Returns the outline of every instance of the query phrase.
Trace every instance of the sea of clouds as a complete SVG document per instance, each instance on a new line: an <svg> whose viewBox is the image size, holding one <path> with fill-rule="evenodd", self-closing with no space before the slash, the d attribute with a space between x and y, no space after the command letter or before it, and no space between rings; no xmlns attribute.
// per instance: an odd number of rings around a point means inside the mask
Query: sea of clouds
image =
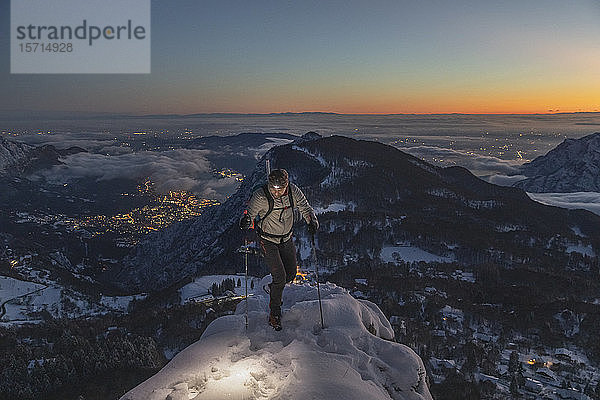
<svg viewBox="0 0 600 400"><path fill-rule="evenodd" d="M301 135L310 130L325 136L334 134L383 142L440 167L459 165L468 169L476 175L494 184L509 186L524 178L520 173L520 165L546 153L567 138L578 138L593 132L600 123L600 114L579 114L518 116L434 115L427 116L407 115L332 115L294 114L290 115L211 115L173 119L111 120L104 126L112 129L96 132L89 130L76 131L77 121L69 121L69 130L49 135L22 134L18 139L33 145L52 144L59 148L78 146L90 152L69 156L63 160L64 164L43 173L49 180L60 181L81 177L94 179L131 178L150 177L160 190L189 190L202 196L221 199L233 193L239 183L232 179L217 178L210 164L208 150L196 149L178 149L166 151L133 151L122 143L122 134L114 132L117 126L133 124L140 129L164 129L172 134L185 128L196 137L211 135L225 136L246 132L289 133ZM599 202L596 196L553 194L542 198L537 196L536 200L568 208L583 208L598 212ZM259 148L245 150L258 158L272 146L288 142L275 139ZM89 127L90 121L82 121L82 126Z"/></svg>

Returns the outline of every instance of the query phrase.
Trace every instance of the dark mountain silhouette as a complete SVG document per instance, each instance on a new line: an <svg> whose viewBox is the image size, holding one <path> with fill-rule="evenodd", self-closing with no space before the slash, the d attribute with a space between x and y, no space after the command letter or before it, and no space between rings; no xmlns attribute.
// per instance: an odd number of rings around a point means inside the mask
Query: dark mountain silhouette
<svg viewBox="0 0 600 400"><path fill-rule="evenodd" d="M8 140L0 136L0 175L25 175L63 163L59 159L70 155L82 152L86 152L86 150L78 147L72 147L60 150L52 145L44 145L36 147L22 143Z"/></svg>
<svg viewBox="0 0 600 400"><path fill-rule="evenodd" d="M166 287L198 274L233 272L240 271L241 256L234 251L243 241L243 234L236 225L253 188L265 180L264 160L269 159L273 168L283 167L287 169L293 182L300 186L313 206L325 208L332 203L348 205L344 211L320 214L322 228L318 234L320 260L330 268L344 266L344 254L354 254L365 264L377 261L383 244L407 241L438 254L452 253L459 262L466 264L491 260L509 267L524 260L536 259L553 254L564 254L565 243L583 241L600 248L600 217L583 210L565 210L532 202L521 189L502 187L487 183L460 167L438 168L388 145L336 136L310 140L310 135L293 143L271 149L263 158L254 171L222 206L215 208L196 219L174 225L150 237L138 246L118 269L109 273L107 282L129 291L148 291ZM296 237L300 248L306 241L305 227L299 223ZM579 231L585 238L575 235Z"/></svg>

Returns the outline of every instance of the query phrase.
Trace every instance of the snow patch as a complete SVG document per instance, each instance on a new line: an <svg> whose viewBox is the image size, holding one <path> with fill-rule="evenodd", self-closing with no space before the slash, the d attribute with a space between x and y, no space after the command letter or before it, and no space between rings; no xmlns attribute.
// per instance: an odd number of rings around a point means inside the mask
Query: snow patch
<svg viewBox="0 0 600 400"><path fill-rule="evenodd" d="M452 279L459 280L471 283L475 283L475 279L474 274L473 272L468 272L460 270L455 270L451 275Z"/></svg>
<svg viewBox="0 0 600 400"><path fill-rule="evenodd" d="M504 204L496 200L470 200L463 197L445 188L435 188L427 190L427 193L433 196L442 198L455 199L460 200L464 204L469 207L475 209L490 209L500 207Z"/></svg>
<svg viewBox="0 0 600 400"><path fill-rule="evenodd" d="M399 261L410 262L416 262L420 261L429 262L450 262L454 261L454 257L444 257L433 254L414 246L389 246L382 248L380 255L381 261L395 263Z"/></svg>
<svg viewBox="0 0 600 400"><path fill-rule="evenodd" d="M574 252L589 256L590 257L595 257L596 255L591 245L584 245L580 243L576 245L572 244L568 246L567 247L566 252L568 253L572 253Z"/></svg>
<svg viewBox="0 0 600 400"><path fill-rule="evenodd" d="M130 302L134 299L144 298L144 295L115 297L103 296L100 303L95 302L90 296L62 286L47 279L44 284L26 281L8 277L0 277L0 304L4 303L4 308L0 309L1 325L6 326L16 325L24 323L41 323L42 312L46 312L56 318L76 318L84 316L98 315L113 311L126 312Z"/></svg>
<svg viewBox="0 0 600 400"><path fill-rule="evenodd" d="M104 306L112 310L122 312L127 312L130 304L134 300L142 300L146 298L147 294L139 294L141 295L125 296L102 296L100 303Z"/></svg>
<svg viewBox="0 0 600 400"><path fill-rule="evenodd" d="M433 196L437 197L455 199L459 198L459 196L455 193L447 189L443 188L433 188L435 189L431 189L427 190L427 193Z"/></svg>
<svg viewBox="0 0 600 400"><path fill-rule="evenodd" d="M315 207L314 210L316 214L322 214L328 212L336 212L348 210L352 211L356 208L356 204L352 202L351 202L347 204L343 203L332 203L326 206L325 208L321 207Z"/></svg>
<svg viewBox="0 0 600 400"><path fill-rule="evenodd" d="M15 297L25 295L36 290L44 288L44 285L32 282L24 281L13 278L2 276L0 276L0 300L3 302Z"/></svg>
<svg viewBox="0 0 600 400"><path fill-rule="evenodd" d="M503 203L499 201L495 200L470 200L465 203L468 207L475 209L490 209L502 207Z"/></svg>
<svg viewBox="0 0 600 400"><path fill-rule="evenodd" d="M322 155L313 153L303 147L293 144L292 149L306 154L317 161L323 166L330 170L329 175L319 184L323 187L332 187L339 186L355 176L357 168L361 168L372 167L372 164L362 161L351 160L347 158L343 159L339 166L336 164L330 165Z"/></svg>
<svg viewBox="0 0 600 400"><path fill-rule="evenodd" d="M461 324L464 322L464 314L462 310L455 308L454 308L449 305L445 305L440 311L444 318L449 319L450 319Z"/></svg>
<svg viewBox="0 0 600 400"><path fill-rule="evenodd" d="M181 304L186 304L186 303L210 294L211 287L215 283L220 284L228 278L233 279L236 284L234 291L237 294L244 294L245 290L245 275L208 275L195 278L194 281L186 285L179 289L181 300ZM253 280L256 288L257 283L258 285L259 278L248 276L248 287L250 291L251 283ZM238 278L241 282L241 286L237 287Z"/></svg>
<svg viewBox="0 0 600 400"><path fill-rule="evenodd" d="M293 144L292 149L295 150L303 152L313 158L317 160L322 166L327 167L328 165L324 158L320 155L311 153L308 149Z"/></svg>
<svg viewBox="0 0 600 400"><path fill-rule="evenodd" d="M504 232L521 231L526 230L526 227L521 225L509 224L505 224L501 225L497 225L494 229L498 232Z"/></svg>
<svg viewBox="0 0 600 400"><path fill-rule="evenodd" d="M566 337L571 338L580 332L580 325L583 321L585 317L585 314L577 314L572 311L568 309L566 309L554 315L554 319L557 321L563 332Z"/></svg>
<svg viewBox="0 0 600 400"><path fill-rule="evenodd" d="M576 226L572 227L571 226L571 230L578 236L585 238L588 236L586 235L581 231L580 227Z"/></svg>
<svg viewBox="0 0 600 400"><path fill-rule="evenodd" d="M290 143L294 141L290 139L271 137L267 138L270 141L263 144L257 148L249 148L248 150L255 152L255 158L258 160L268 151L272 148L278 146L285 145Z"/></svg>

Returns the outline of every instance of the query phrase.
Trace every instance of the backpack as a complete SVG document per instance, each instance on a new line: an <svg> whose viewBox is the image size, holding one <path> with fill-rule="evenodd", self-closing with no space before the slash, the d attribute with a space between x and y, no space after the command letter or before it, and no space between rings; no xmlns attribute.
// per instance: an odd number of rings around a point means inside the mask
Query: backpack
<svg viewBox="0 0 600 400"><path fill-rule="evenodd" d="M270 192L268 188L268 184L262 185L262 189L267 199L268 203L268 208L267 213L260 219L263 221L275 210L274 205L274 199ZM268 233L263 231L260 226L256 226L256 229L259 235L268 237L273 238L277 238L282 239L290 234L293 230L293 222L290 231L283 235L279 235ZM294 203L291 186L288 185L288 189L287 191L289 199L290 205L281 209L282 214L286 209L290 208L294 211ZM293 218L295 223L295 216L293 212Z"/></svg>

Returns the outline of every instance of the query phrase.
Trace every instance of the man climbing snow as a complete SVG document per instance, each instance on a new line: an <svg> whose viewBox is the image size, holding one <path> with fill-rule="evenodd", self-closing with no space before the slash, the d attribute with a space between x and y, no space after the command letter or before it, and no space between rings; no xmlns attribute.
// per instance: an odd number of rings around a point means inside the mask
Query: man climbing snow
<svg viewBox="0 0 600 400"><path fill-rule="evenodd" d="M269 286L270 300L270 309L269 324L276 330L281 330L281 308L284 285L293 281L297 272L296 251L293 241L294 208L297 207L308 225L309 234L313 235L317 232L319 225L316 215L302 192L296 185L289 183L287 170L283 169L275 169L268 175L268 183L255 191L251 197L247 209L240 220L240 229L246 229L255 228L258 236L261 249L272 276L272 282Z"/></svg>

